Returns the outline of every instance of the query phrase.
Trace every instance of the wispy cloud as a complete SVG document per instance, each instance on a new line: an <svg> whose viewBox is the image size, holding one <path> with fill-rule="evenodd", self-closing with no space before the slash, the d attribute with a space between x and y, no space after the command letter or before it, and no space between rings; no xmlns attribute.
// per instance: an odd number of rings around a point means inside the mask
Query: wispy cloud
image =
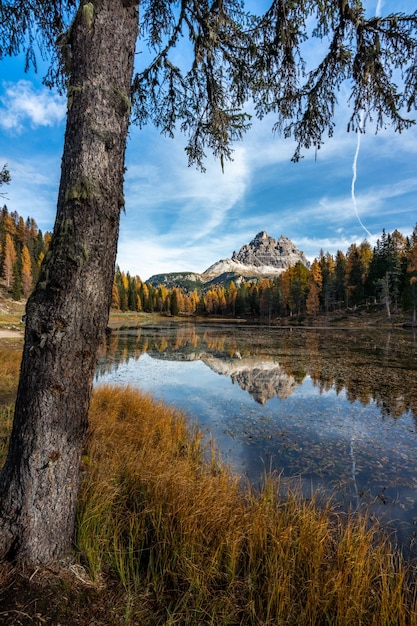
<svg viewBox="0 0 417 626"><path fill-rule="evenodd" d="M208 157L204 175L193 167L188 168L184 150L185 140L182 136L172 140L149 133L145 140L152 148L146 159L140 158L140 152L134 150L142 139L134 132L128 152L128 169L126 177L126 217L124 221L127 225L135 223L140 215L141 223L148 232L158 236L171 235L180 235L189 243L209 237L223 227L228 214L245 196L250 180L246 151L243 146L236 146L233 162L226 164L226 172L223 174L219 163Z"/></svg>
<svg viewBox="0 0 417 626"><path fill-rule="evenodd" d="M234 250L239 248L253 238L255 233L251 231L250 235L242 236L239 231L224 233L220 231L217 237L211 237L203 242L188 242L185 234L183 238L174 233L156 237L148 237L144 234L131 234L122 228L117 262L122 270L128 271L133 275L138 274L143 280L147 280L151 275L176 271L201 273L218 260L231 256Z"/></svg>
<svg viewBox="0 0 417 626"><path fill-rule="evenodd" d="M335 135L316 156L310 152L300 164L291 164L292 146L278 137L274 140L271 135L270 124L256 122L243 143L236 146L234 163L227 164L224 176L218 164L209 160L206 175L186 167L183 136L170 141L146 130L145 137L134 130L129 150L126 195L126 216L122 217L119 259L120 266L146 278L155 273L174 271L202 271L219 259L231 256L233 251L251 240L260 229L276 238L285 233L311 259L318 255L320 249L334 253L339 249L345 251L351 243L363 241L364 231L359 226L352 203L351 192L352 159L355 152L357 137L340 126ZM413 129L400 137L387 130L376 137L371 131L362 137L361 166L356 194L357 208L372 236L367 238L373 246L383 227L390 230L389 214L391 221L398 204L402 220L407 209L404 197L414 197L417 187L417 180L411 169L402 168L402 176L383 172L383 163L394 159L406 163L415 148L416 133ZM142 159L137 148L143 142L149 148ZM410 215L410 225L416 220Z"/></svg>
<svg viewBox="0 0 417 626"><path fill-rule="evenodd" d="M0 98L0 124L3 129L20 133L28 125L32 128L43 126L54 126L62 122L66 114L66 104L64 98L52 92L45 88L36 91L32 83L26 80L20 80L15 83L7 82L3 84L4 94Z"/></svg>
<svg viewBox="0 0 417 626"><path fill-rule="evenodd" d="M0 153L0 163L7 163L12 176L12 182L8 187L5 202L11 210L15 210L24 217L30 216L34 218L42 231L51 230L54 222L59 176L59 156L43 155L34 159L29 155L22 155L17 158L10 158L5 154Z"/></svg>
<svg viewBox="0 0 417 626"><path fill-rule="evenodd" d="M346 126L351 114L348 84L339 93L335 133L316 154L314 150L305 152L303 161L295 165L290 160L295 148L294 141L273 134L274 115L268 116L262 121L252 118L253 126L241 143L235 146L234 161L226 164L224 175L219 163L208 157L205 175L188 166L184 147L187 140L179 132L175 139L167 139L150 126L143 129L131 128L127 152L126 195L126 213L122 214L118 260L121 268L145 279L153 274L168 271L203 271L216 261L228 257L263 229L276 238L285 234L311 259L318 255L321 248L326 252L346 251L352 242L359 243L366 236L357 219L351 197L352 163L357 145L357 133L346 133ZM40 86L38 81L18 80L14 65L10 72L1 74L9 81L0 85L0 163L8 163L12 174L12 184L7 187L7 205L21 214L33 216L43 230L52 228L56 204L65 110L65 101ZM362 136L355 188L357 207L360 217L373 236L368 238L372 246L383 228L409 234L415 223L417 125L400 136L388 127L376 135L370 124ZM411 10L411 0L366 0L367 15ZM326 42L313 40L307 42L308 61L313 64L319 60ZM256 10L260 10L259 2L251 0Z"/></svg>

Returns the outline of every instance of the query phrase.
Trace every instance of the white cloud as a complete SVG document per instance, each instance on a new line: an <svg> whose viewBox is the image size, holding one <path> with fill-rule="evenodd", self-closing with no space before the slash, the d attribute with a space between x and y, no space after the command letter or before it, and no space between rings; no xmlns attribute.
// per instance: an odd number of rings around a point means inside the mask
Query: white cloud
<svg viewBox="0 0 417 626"><path fill-rule="evenodd" d="M59 179L59 157L51 155L42 155L42 157L32 158L27 155L16 158L10 158L4 154L0 153L0 163L7 163L12 176L11 184L5 189L6 195L4 202L11 210L16 211L25 218L29 216L33 217L42 231L51 230L54 223Z"/></svg>
<svg viewBox="0 0 417 626"><path fill-rule="evenodd" d="M42 126L54 126L60 123L65 118L66 112L66 103L64 98L52 92L45 88L35 91L33 84L26 80L20 80L16 83L3 83L4 95L0 97L1 108L0 124L4 130L22 132L26 124L29 124L31 128Z"/></svg>
<svg viewBox="0 0 417 626"><path fill-rule="evenodd" d="M243 235L239 232L227 233L220 233L205 240L203 244L194 241L190 242L186 238L182 239L175 233L157 237L149 237L142 234L129 234L122 228L119 244L117 262L122 270L128 271L133 275L139 275L144 281L156 274L174 272L192 272L201 273L218 260L231 257L233 250L240 247L251 240L255 233L251 231L249 235Z"/></svg>
<svg viewBox="0 0 417 626"><path fill-rule="evenodd" d="M233 162L225 163L225 174L221 171L220 163L208 157L204 174L191 167L187 167L186 156L184 152L185 138L166 139L155 133L148 133L145 139L133 131L129 146L128 157L128 169L126 177L126 198L127 228L141 220L141 225L150 235L159 237L169 234L179 236L188 243L197 242L221 230L228 214L244 197L250 180L250 175L247 160L247 151L241 146L236 146ZM149 151L145 162L141 157L137 146L145 142Z"/></svg>
<svg viewBox="0 0 417 626"><path fill-rule="evenodd" d="M292 143L272 138L268 120L257 123L242 144L237 144L234 163L227 163L224 176L218 164L209 159L206 175L187 167L183 137L169 140L149 131L131 138L126 190L127 215L122 217L119 259L120 266L146 279L153 274L174 271L190 271L201 272L219 259L231 256L233 251L251 240L259 230L266 230L275 238L284 233L311 259L318 255L320 248L333 253L340 249L345 251L352 242L360 243L366 236L355 215L351 195L352 162L356 146L356 136L341 128L319 153L317 165L311 153L299 164L290 164ZM406 133L399 137L390 130L375 137L371 132L363 137L359 162L356 194L359 216L374 236L370 242L373 246L383 227L390 228L385 220L389 212L391 219L397 208L404 222L404 196L415 194L417 181L412 172L392 172L393 176L382 174L380 157L390 157L399 163L410 159L408 148L415 150L412 138ZM141 144L147 146L146 159L136 148ZM315 231L306 236L306 231Z"/></svg>

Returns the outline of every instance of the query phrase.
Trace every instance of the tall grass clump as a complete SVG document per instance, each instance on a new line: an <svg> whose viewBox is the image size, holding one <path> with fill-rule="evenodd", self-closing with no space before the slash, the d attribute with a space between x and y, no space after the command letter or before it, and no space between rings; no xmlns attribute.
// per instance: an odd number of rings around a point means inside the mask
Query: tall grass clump
<svg viewBox="0 0 417 626"><path fill-rule="evenodd" d="M9 394L16 393L21 361L22 353L21 346L0 346L0 399Z"/></svg>
<svg viewBox="0 0 417 626"><path fill-rule="evenodd" d="M282 495L278 478L267 477L260 493L246 486L214 455L207 457L202 447L201 433L189 427L182 414L132 389L105 386L95 390L90 412L90 430L83 460L84 478L79 503L77 542L81 559L93 578L104 576L121 582L126 590L132 623L137 623L139 610L141 624L286 625L417 625L417 614L407 569L399 555L394 554L389 542L376 534L364 517L336 515L331 506L319 508L313 500L307 501L295 490Z"/></svg>
<svg viewBox="0 0 417 626"><path fill-rule="evenodd" d="M0 405L0 470L5 461L7 453L9 439L12 428L14 412L14 405L10 405L4 406Z"/></svg>
<svg viewBox="0 0 417 626"><path fill-rule="evenodd" d="M10 346L0 346L0 467L3 465L7 452L8 443L13 421L14 407L13 403L17 389L21 360L21 346L12 345Z"/></svg>

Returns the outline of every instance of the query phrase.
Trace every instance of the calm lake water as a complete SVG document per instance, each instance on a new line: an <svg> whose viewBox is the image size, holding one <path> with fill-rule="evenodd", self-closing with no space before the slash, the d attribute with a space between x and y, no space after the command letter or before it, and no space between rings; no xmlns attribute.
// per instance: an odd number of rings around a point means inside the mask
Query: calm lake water
<svg viewBox="0 0 417 626"><path fill-rule="evenodd" d="M281 472L284 484L295 480L307 497L317 489L324 495L332 495L337 505L345 509L364 508L395 532L394 539L416 554L415 535L417 519L417 337L411 330L379 331L259 327L250 325L167 323L113 332L100 359L97 372L97 382L114 383L136 387L185 411L191 421L197 422L235 471L257 483L261 481L265 469Z"/></svg>

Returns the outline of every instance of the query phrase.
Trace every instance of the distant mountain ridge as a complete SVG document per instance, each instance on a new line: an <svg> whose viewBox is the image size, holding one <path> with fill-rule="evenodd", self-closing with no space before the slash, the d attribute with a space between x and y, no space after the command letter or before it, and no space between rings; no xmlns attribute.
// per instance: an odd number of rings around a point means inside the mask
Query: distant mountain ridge
<svg viewBox="0 0 417 626"><path fill-rule="evenodd" d="M269 236L266 231L260 231L250 243L242 246L238 253L233 252L232 257L220 260L212 265L201 274L193 272L176 272L154 275L146 281L156 287L161 284L169 288L176 286L183 287L190 289L194 286L206 288L212 283L226 283L233 280L238 284L246 279L258 279L264 277L272 277L277 276L290 267L301 261L308 268L309 263L304 253L298 249L289 238L283 235L277 240Z"/></svg>

